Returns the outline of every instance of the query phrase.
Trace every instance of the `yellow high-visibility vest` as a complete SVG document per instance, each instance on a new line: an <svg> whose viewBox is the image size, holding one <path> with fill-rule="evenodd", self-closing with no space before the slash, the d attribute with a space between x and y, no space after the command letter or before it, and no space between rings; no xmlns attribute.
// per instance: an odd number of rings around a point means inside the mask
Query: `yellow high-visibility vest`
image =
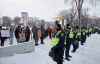
<svg viewBox="0 0 100 64"><path fill-rule="evenodd" d="M59 42L60 39L56 36L58 35L62 32L58 32L54 38L52 38L51 43L52 46L56 46Z"/></svg>
<svg viewBox="0 0 100 64"><path fill-rule="evenodd" d="M91 29L90 27L89 32L92 32L92 28Z"/></svg>
<svg viewBox="0 0 100 64"><path fill-rule="evenodd" d="M59 42L59 38L55 37L56 38L52 38L51 43L52 46L56 46Z"/></svg>
<svg viewBox="0 0 100 64"><path fill-rule="evenodd" d="M83 35L85 35L85 32L83 32Z"/></svg>
<svg viewBox="0 0 100 64"><path fill-rule="evenodd" d="M86 33L88 33L88 30L85 30Z"/></svg>
<svg viewBox="0 0 100 64"><path fill-rule="evenodd" d="M74 32L70 32L69 34L69 38L74 38Z"/></svg>
<svg viewBox="0 0 100 64"><path fill-rule="evenodd" d="M80 37L81 36L81 32L78 32L76 36L76 38Z"/></svg>
<svg viewBox="0 0 100 64"><path fill-rule="evenodd" d="M81 32L79 32L76 34L80 36L81 34Z"/></svg>

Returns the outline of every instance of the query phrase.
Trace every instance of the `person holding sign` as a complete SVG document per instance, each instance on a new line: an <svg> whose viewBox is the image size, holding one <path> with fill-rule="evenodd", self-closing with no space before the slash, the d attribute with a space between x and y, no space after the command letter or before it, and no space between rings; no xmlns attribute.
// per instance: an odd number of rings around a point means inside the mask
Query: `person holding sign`
<svg viewBox="0 0 100 64"><path fill-rule="evenodd" d="M10 37L10 33L8 29L6 28L8 27L3 27L3 25L0 31L1 35L0 40L1 38L1 46L4 46L4 41Z"/></svg>

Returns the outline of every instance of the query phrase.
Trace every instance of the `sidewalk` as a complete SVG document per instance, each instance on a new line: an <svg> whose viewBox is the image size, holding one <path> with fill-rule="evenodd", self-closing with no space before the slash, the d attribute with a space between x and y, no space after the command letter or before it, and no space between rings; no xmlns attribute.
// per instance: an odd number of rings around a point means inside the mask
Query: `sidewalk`
<svg viewBox="0 0 100 64"><path fill-rule="evenodd" d="M45 41L46 44L45 45L41 45L40 43L40 45L35 47L35 51L33 52L21 54L14 54L13 56L5 57L1 57L0 60L0 64L57 64L53 61L52 60L48 55L48 51L49 52L51 46L50 45L50 39L48 38L46 38ZM80 47L77 51L77 52L73 54L74 53L71 53L72 57L71 61L69 62L65 60L64 59L64 64L99 64L100 62L100 35L96 34L93 35L87 39L86 44L84 46L80 46Z"/></svg>

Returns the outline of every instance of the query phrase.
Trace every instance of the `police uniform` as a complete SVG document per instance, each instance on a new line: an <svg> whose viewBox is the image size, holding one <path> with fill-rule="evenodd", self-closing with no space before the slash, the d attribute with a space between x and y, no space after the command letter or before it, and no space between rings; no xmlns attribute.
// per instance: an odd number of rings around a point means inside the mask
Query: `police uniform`
<svg viewBox="0 0 100 64"><path fill-rule="evenodd" d="M58 38L59 39L55 46L52 47L50 53L49 51L49 56L51 56L53 60L57 62L57 64L63 64L63 59L64 51L64 47L65 37L65 33L63 32L57 32L56 34L56 38Z"/></svg>
<svg viewBox="0 0 100 64"><path fill-rule="evenodd" d="M73 33L74 37L73 36L74 41L72 42L73 48L72 52L77 52L75 51L79 48L79 44L81 33L79 32L75 32Z"/></svg>
<svg viewBox="0 0 100 64"><path fill-rule="evenodd" d="M67 31L66 33L66 37L65 48L65 57L68 61L69 59L68 58L70 57L69 50L70 52L71 41L70 43L69 33L71 32Z"/></svg>
<svg viewBox="0 0 100 64"><path fill-rule="evenodd" d="M86 40L86 31L85 33L84 28L81 33L81 45L85 45L84 44Z"/></svg>
<svg viewBox="0 0 100 64"><path fill-rule="evenodd" d="M66 43L65 48L66 48L65 53L65 59L69 61L71 60L69 58L71 57L69 53L71 44L75 45L74 44L74 36L75 36L74 32L70 31L71 32L67 32L66 35L66 41L65 45Z"/></svg>

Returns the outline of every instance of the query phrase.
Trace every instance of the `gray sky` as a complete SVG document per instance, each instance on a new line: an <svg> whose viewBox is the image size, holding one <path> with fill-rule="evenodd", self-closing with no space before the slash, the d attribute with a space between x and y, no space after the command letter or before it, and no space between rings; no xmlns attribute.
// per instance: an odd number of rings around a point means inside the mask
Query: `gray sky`
<svg viewBox="0 0 100 64"><path fill-rule="evenodd" d="M53 16L57 15L59 11L60 11L66 8L64 4L64 0L58 0L60 1L56 0L0 0L0 10L1 8L0 12L0 16L4 16L3 15L14 17L12 16L20 16L20 12L22 11L26 11L29 12L29 15L35 17L33 16L37 16L45 19L49 19Z"/></svg>
<svg viewBox="0 0 100 64"><path fill-rule="evenodd" d="M0 0L0 16L9 16L13 17L16 16L20 16L20 12L22 11L26 11L30 13L28 14L33 17L35 16L40 17L47 20L51 20L52 17L57 15L60 11L71 7L69 6L71 5L67 4L65 6L64 0ZM94 10L92 7L91 11L88 12L92 15L98 15L99 17L100 13L100 11L99 13L100 8L98 7ZM97 10L99 11L95 11L97 12L96 13L93 11ZM85 6L86 8L86 5Z"/></svg>

